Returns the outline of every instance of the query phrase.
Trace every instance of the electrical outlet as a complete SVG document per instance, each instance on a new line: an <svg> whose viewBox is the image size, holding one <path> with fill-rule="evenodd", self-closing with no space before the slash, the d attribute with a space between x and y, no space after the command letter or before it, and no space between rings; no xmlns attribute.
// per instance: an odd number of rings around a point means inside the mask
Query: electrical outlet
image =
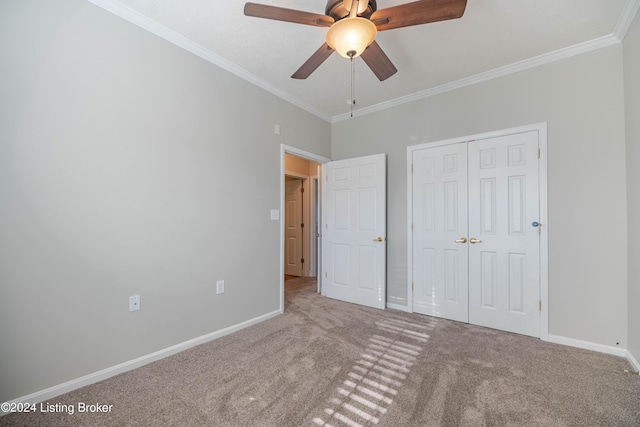
<svg viewBox="0 0 640 427"><path fill-rule="evenodd" d="M131 312L140 310L141 307L140 302L140 295L134 295L129 297L129 311Z"/></svg>
<svg viewBox="0 0 640 427"><path fill-rule="evenodd" d="M217 294L221 294L224 293L224 280L218 280L216 283L216 292Z"/></svg>

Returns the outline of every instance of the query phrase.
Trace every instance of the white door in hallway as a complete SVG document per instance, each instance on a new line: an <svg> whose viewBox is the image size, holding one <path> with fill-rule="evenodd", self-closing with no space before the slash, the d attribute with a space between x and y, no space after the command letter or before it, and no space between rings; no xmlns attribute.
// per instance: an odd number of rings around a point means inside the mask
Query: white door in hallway
<svg viewBox="0 0 640 427"><path fill-rule="evenodd" d="M303 276L303 229L302 225L303 221L303 202L302 197L303 181L297 178L285 177L285 213L284 217L285 225L285 254L284 258L285 262L284 270L285 274L295 276Z"/></svg>
<svg viewBox="0 0 640 427"><path fill-rule="evenodd" d="M468 143L469 190L469 320L474 324L537 337L540 332L540 286L540 236L537 224L540 220L538 165L538 132L522 133Z"/></svg>
<svg viewBox="0 0 640 427"><path fill-rule="evenodd" d="M415 151L413 155L413 233L414 281L413 308L415 312L464 322L468 322L468 251L467 236L468 232L467 207L467 151L466 142Z"/></svg>
<svg viewBox="0 0 640 427"><path fill-rule="evenodd" d="M386 304L386 154L368 156L326 163L323 167L322 203L322 257L323 295L348 302L384 309Z"/></svg>
<svg viewBox="0 0 640 427"><path fill-rule="evenodd" d="M417 312L532 336L540 336L540 240L538 224L540 220L540 191L538 185L538 131L531 131L473 141L442 145L414 151L412 157L412 218L414 230L412 234L413 294L413 309Z"/></svg>

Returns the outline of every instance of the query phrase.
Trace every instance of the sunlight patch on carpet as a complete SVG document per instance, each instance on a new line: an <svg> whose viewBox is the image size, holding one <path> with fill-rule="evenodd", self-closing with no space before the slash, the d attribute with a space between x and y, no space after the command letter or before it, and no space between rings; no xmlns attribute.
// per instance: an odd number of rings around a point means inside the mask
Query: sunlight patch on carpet
<svg viewBox="0 0 640 427"><path fill-rule="evenodd" d="M352 367L351 371L328 403L323 415L312 419L315 425L325 427L340 425L359 427L377 425L388 410L421 353L430 335L426 333L435 326L435 321L426 325L394 319L375 322L380 334L375 334L370 337L365 351Z"/></svg>

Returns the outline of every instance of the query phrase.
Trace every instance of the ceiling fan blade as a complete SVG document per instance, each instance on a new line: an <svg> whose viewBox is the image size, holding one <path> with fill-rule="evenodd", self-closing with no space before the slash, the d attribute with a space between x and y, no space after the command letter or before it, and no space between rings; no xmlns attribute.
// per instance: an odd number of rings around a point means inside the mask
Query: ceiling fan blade
<svg viewBox="0 0 640 427"><path fill-rule="evenodd" d="M374 73L380 81L383 81L395 74L398 70L396 68L384 52L377 43L378 42L374 41L369 45L361 55L361 56L364 61Z"/></svg>
<svg viewBox="0 0 640 427"><path fill-rule="evenodd" d="M249 16L302 24L323 27L329 27L334 23L334 19L330 16L279 7L248 2L245 4L244 11L244 15Z"/></svg>
<svg viewBox="0 0 640 427"><path fill-rule="evenodd" d="M327 43L325 43L290 77L297 79L305 79L323 63L334 51L333 49L329 47Z"/></svg>
<svg viewBox="0 0 640 427"><path fill-rule="evenodd" d="M379 31L405 27L409 26L460 18L464 13L466 6L467 0L420 0L376 11L370 18L374 23Z"/></svg>

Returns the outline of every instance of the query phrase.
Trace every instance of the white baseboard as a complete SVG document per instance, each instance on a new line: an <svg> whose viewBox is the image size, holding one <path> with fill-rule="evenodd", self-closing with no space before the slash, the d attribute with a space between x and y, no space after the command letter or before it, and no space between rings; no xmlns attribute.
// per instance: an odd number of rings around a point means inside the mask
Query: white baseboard
<svg viewBox="0 0 640 427"><path fill-rule="evenodd" d="M88 385L96 383L119 374L167 357L193 347L216 339L264 321L283 313L281 309L232 326L198 337L155 352L105 369L78 378L43 390L18 398L8 402L9 404L18 403L39 403ZM8 414L7 412L0 410L0 416Z"/></svg>
<svg viewBox="0 0 640 427"><path fill-rule="evenodd" d="M626 357L629 362L633 367L636 371L640 371L640 364L636 358L632 355L632 353L627 350L626 353Z"/></svg>
<svg viewBox="0 0 640 427"><path fill-rule="evenodd" d="M624 349L580 340L549 334L548 339L549 342L585 349L602 353L609 354L621 357L627 357L628 352Z"/></svg>
<svg viewBox="0 0 640 427"><path fill-rule="evenodd" d="M392 303L387 302L386 305L387 308L389 308L411 313L410 312L409 307L405 305L403 305Z"/></svg>

